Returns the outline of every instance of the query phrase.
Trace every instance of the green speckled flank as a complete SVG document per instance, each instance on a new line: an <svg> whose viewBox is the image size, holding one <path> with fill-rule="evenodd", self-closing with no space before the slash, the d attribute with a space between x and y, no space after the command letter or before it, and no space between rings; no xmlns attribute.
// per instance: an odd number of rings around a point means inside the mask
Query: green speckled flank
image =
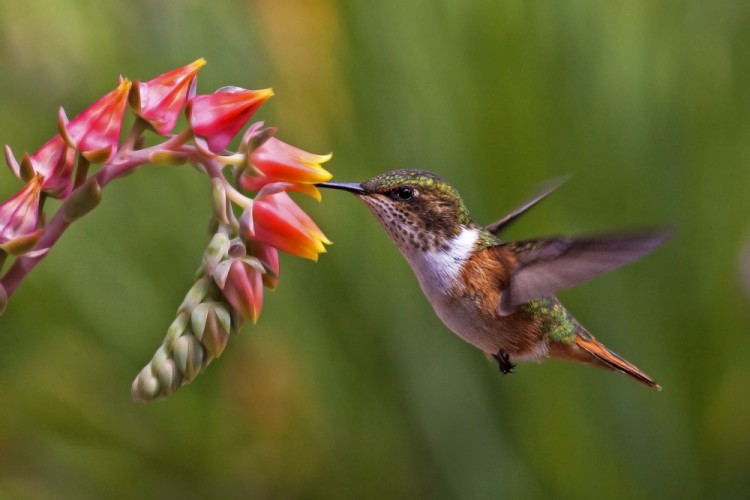
<svg viewBox="0 0 750 500"><path fill-rule="evenodd" d="M519 307L519 311L523 312L534 317L539 318L541 331L544 336L545 340L561 342L568 344L573 343L577 334L582 331L584 331L572 315L554 298L545 298L532 301Z"/></svg>

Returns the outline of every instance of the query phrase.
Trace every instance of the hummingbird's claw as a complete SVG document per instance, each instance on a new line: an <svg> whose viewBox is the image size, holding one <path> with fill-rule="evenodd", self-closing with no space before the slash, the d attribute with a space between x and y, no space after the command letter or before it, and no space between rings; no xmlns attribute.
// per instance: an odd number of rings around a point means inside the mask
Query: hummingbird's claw
<svg viewBox="0 0 750 500"><path fill-rule="evenodd" d="M493 354L493 358L498 362L500 372L504 375L512 373L516 366L517 365L510 361L510 356L504 349L500 349L497 353Z"/></svg>

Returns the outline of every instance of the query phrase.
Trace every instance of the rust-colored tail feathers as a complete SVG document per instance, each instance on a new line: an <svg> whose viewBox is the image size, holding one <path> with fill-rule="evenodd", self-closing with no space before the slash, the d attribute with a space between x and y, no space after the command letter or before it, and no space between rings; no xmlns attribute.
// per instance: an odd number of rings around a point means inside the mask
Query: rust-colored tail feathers
<svg viewBox="0 0 750 500"><path fill-rule="evenodd" d="M578 347L592 355L598 362L596 365L601 367L619 371L647 386L659 390L663 389L654 380L631 363L622 358L591 337L587 339L579 335L576 338L575 343Z"/></svg>

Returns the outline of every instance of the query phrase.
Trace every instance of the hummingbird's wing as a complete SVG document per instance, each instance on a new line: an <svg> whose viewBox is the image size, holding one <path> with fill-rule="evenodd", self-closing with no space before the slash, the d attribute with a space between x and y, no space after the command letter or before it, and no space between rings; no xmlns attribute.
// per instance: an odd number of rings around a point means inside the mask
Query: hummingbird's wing
<svg viewBox="0 0 750 500"><path fill-rule="evenodd" d="M486 226L485 229L496 236L503 231L519 217L546 197L568 180L570 176L566 176L560 178L554 179L547 182L542 186L541 191L538 195L532 198L515 210L498 220Z"/></svg>
<svg viewBox="0 0 750 500"><path fill-rule="evenodd" d="M501 315L509 315L520 305L532 300L550 296L559 290L568 288L641 257L656 249L670 236L671 231L654 231L635 234L606 235L584 238L554 238L505 243L498 246L510 252L515 262L506 285L502 291L499 311Z"/></svg>

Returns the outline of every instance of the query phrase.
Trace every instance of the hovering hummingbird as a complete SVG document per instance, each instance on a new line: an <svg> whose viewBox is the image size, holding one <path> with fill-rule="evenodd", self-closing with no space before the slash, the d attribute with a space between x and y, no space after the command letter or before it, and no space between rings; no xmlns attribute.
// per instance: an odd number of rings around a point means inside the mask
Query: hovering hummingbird
<svg viewBox="0 0 750 500"><path fill-rule="evenodd" d="M503 243L497 236L520 216L559 186L560 181L498 221L483 227L474 222L458 192L440 176L430 172L410 169L388 172L361 183L324 182L317 186L351 192L366 204L411 266L425 295L444 324L462 339L483 351L497 362L501 373L512 373L516 361L528 359L540 361L549 357L585 363L611 370L617 370L652 388L662 389L651 377L598 342L554 296L554 292L570 287L643 256L660 246L669 236L668 232L660 231L579 238L551 238Z"/></svg>

